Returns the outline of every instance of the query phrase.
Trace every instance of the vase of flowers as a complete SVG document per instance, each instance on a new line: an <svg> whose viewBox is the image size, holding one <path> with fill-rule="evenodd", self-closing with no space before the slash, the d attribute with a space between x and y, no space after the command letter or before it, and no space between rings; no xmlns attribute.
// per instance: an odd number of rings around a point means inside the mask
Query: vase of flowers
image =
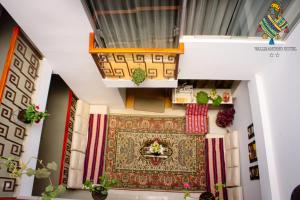
<svg viewBox="0 0 300 200"><path fill-rule="evenodd" d="M99 177L100 183L101 184L94 184L89 180L88 180L84 183L83 188L85 190L89 190L91 193L94 200L104 200L107 198L108 194L108 190L112 187L116 185L117 185L118 181L115 179L109 180L108 176L105 173L103 176Z"/></svg>
<svg viewBox="0 0 300 200"><path fill-rule="evenodd" d="M190 197L190 195L189 188L190 190L190 184L188 183L183 183L183 185L184 191L183 189L184 195L184 200L188 200L186 199Z"/></svg>
<svg viewBox="0 0 300 200"><path fill-rule="evenodd" d="M24 123L29 124L30 124L34 122L39 123L41 119L48 117L49 115L46 111L44 112L40 112L39 110L39 106L37 106L33 104L30 104L26 109L20 110L18 115L18 119Z"/></svg>
<svg viewBox="0 0 300 200"><path fill-rule="evenodd" d="M159 141L154 141L150 146L150 153L151 153L158 156L158 155L162 155L164 150L163 146L162 145L157 142Z"/></svg>

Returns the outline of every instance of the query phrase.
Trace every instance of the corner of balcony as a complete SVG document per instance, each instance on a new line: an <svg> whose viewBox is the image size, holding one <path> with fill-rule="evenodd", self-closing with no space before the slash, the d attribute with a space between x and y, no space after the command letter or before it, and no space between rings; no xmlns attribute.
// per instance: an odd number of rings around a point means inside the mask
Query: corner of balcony
<svg viewBox="0 0 300 200"><path fill-rule="evenodd" d="M178 66L179 56L184 53L184 44L180 43L178 48L99 48L95 40L94 33L90 33L89 52L93 58L102 77L104 84L108 87L122 88L141 87L170 88L176 88L177 84ZM146 74L146 78L144 82L138 86L132 82L132 77L133 71L138 68L140 68L144 70Z"/></svg>

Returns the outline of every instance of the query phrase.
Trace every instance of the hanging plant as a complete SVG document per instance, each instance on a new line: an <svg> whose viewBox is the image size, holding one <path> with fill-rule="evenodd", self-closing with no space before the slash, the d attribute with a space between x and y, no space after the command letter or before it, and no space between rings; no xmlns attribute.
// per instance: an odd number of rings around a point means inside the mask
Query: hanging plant
<svg viewBox="0 0 300 200"><path fill-rule="evenodd" d="M20 111L18 115L18 119L23 122L27 124L30 124L34 122L39 123L40 120L49 116L49 115L46 111L44 112L40 112L39 110L39 106L35 106L33 103L32 105L30 105L25 109Z"/></svg>
<svg viewBox="0 0 300 200"><path fill-rule="evenodd" d="M196 100L198 104L207 104L209 100L212 100L212 105L217 106L219 106L222 102L222 98L221 96L217 94L216 89L212 89L209 93L209 94L203 91L199 91L196 96Z"/></svg>
<svg viewBox="0 0 300 200"><path fill-rule="evenodd" d="M138 87L146 78L146 74L145 70L144 70L140 68L137 68L133 71L132 76L132 80Z"/></svg>

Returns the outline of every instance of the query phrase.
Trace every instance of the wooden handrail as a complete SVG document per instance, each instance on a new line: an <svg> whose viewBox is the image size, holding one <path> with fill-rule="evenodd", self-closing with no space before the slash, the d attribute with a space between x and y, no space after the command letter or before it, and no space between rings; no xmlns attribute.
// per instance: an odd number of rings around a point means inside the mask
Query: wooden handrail
<svg viewBox="0 0 300 200"><path fill-rule="evenodd" d="M0 84L0 103L2 102L2 98L4 90L6 83L6 82L10 67L13 56L16 43L18 36L20 32L20 28L17 26L16 25L13 29L9 47L5 62L1 77Z"/></svg>
<svg viewBox="0 0 300 200"><path fill-rule="evenodd" d="M183 54L184 52L184 43L179 43L179 47L177 48L95 48L94 45L95 40L93 31L91 34L90 32L89 45L89 53L93 54L96 53L157 53L176 54Z"/></svg>

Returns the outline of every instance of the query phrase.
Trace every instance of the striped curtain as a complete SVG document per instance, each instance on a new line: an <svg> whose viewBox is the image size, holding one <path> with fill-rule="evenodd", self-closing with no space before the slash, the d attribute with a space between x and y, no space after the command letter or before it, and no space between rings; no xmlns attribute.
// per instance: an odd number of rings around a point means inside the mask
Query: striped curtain
<svg viewBox="0 0 300 200"><path fill-rule="evenodd" d="M203 134L208 132L208 105L191 104L187 104L186 109L186 132L189 133L203 133Z"/></svg>
<svg viewBox="0 0 300 200"><path fill-rule="evenodd" d="M224 149L223 138L209 138L205 140L206 163L206 172L207 190L215 195L216 193L216 184L221 184L219 183L225 184L226 182L226 173L225 168L224 153ZM220 197L226 200L228 199L227 195L227 191L224 187L223 190L219 193Z"/></svg>
<svg viewBox="0 0 300 200"><path fill-rule="evenodd" d="M103 172L104 161L105 143L106 139L107 119L107 115L95 114L90 114L89 121L88 137L86 153L84 167L83 182L87 181L85 180L90 180L95 183L95 184L99 182L99 176L101 176Z"/></svg>

